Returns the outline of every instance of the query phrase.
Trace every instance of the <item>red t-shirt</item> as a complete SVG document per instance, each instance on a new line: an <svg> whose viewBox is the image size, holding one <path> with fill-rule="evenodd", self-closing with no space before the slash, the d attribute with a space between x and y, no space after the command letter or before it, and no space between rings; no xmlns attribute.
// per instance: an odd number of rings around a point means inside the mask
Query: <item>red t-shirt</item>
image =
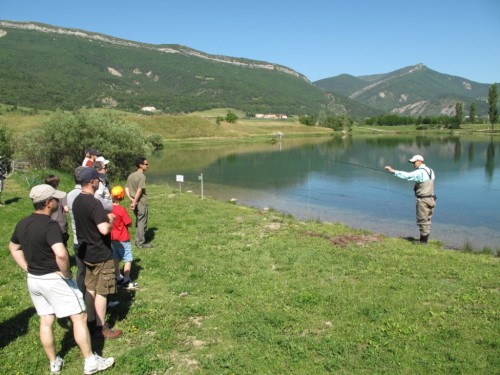
<svg viewBox="0 0 500 375"><path fill-rule="evenodd" d="M126 209L122 206L117 204L113 204L112 208L112 212L116 217L112 227L111 234L111 240L114 241L124 242L130 240L130 236L128 230L128 226L132 225L132 221Z"/></svg>

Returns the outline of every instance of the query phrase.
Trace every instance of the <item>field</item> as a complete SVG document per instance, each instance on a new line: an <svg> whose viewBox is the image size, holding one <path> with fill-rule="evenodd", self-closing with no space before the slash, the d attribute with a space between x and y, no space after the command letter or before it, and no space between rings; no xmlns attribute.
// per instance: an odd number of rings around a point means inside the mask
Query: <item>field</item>
<svg viewBox="0 0 500 375"><path fill-rule="evenodd" d="M500 373L499 345L500 337L499 258L488 255L446 250L433 240L428 246L415 245L403 239L390 238L352 229L337 223L302 222L271 210L262 211L179 192L168 186L148 186L150 201L149 233L155 248L134 250L133 276L140 284L138 291L122 292L111 298L120 304L109 309L109 321L125 332L119 340L94 343L94 350L116 358L116 365L107 374L494 374ZM2 251L0 261L3 271L0 276L1 374L30 374L47 372L48 363L38 340L38 321L26 289L25 274L17 267L6 249L15 223L33 210L28 195L28 183L37 182L36 176L18 174L6 181L0 225ZM60 320L56 327L57 347L67 363L63 374L81 374L82 361L66 322ZM73 186L65 175L62 189L67 191Z"/></svg>

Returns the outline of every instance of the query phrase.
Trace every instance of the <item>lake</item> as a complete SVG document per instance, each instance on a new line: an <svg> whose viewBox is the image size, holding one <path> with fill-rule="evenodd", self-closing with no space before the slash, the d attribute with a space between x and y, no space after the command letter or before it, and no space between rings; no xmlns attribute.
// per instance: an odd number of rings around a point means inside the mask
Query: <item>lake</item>
<svg viewBox="0 0 500 375"><path fill-rule="evenodd" d="M438 239L450 247L459 247L470 244L476 248L500 248L500 138L490 136L441 136L437 137L380 135L376 136L355 136L296 139L284 139L276 143L198 146L194 147L174 147L150 158L151 167L148 173L148 183L167 184L184 192L190 190L196 194L201 194L200 174L203 174L204 195L223 200L237 199L238 203L259 208L269 207L304 220L308 219L344 223L352 227L398 237L418 237L418 229L415 222L415 199L413 193L413 183L397 178L383 170L384 165L390 165L396 169L408 171L414 170L408 160L414 154L423 154L427 165L435 171L437 204L429 239ZM184 175L184 184L176 183L176 175Z"/></svg>

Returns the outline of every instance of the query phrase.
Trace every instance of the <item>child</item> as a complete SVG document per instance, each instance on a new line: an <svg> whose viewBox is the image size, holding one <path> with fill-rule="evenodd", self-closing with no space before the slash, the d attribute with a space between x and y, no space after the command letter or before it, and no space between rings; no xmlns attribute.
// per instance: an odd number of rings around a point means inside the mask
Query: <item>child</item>
<svg viewBox="0 0 500 375"><path fill-rule="evenodd" d="M69 237L68 228L68 224L66 214L69 213L69 209L67 201L67 197L65 197L60 200L57 211L53 212L51 215L51 219L55 220L60 226L63 236L63 245L67 248L68 241ZM59 178L55 175L52 174L45 177L44 182L52 187L57 190L60 182Z"/></svg>
<svg viewBox="0 0 500 375"><path fill-rule="evenodd" d="M120 203L124 198L125 193L123 188L120 186L116 186L112 189L111 194L113 205L112 212L115 216L115 220L112 227L111 233L113 256L115 264L115 274L117 285L129 289L134 289L138 287L138 283L134 282L130 279L131 264L133 259L132 249L128 227L133 223L127 211ZM120 259L124 261L123 277L120 273Z"/></svg>

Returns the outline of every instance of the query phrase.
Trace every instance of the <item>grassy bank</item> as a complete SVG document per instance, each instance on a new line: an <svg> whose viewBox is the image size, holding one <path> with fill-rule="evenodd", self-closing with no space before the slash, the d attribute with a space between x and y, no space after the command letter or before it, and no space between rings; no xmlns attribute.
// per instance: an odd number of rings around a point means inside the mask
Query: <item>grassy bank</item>
<svg viewBox="0 0 500 375"><path fill-rule="evenodd" d="M167 186L148 186L150 201L149 235L153 238L154 248L135 250L133 275L141 285L136 292L121 292L113 298L121 303L109 310L109 320L124 331L124 337L94 348L116 358L116 365L109 374L393 374L499 374L500 312L498 257L445 250L434 242L427 246L416 246L403 239L389 238L351 229L340 224L302 222L272 211L262 211L176 192ZM3 250L0 261L3 271L0 276L1 374L45 373L48 365L38 339L38 322L26 289L25 276L15 265L6 248L15 223L32 211L25 179L8 179L2 198L8 204L0 208L0 231ZM57 328L57 344L66 361L65 374L81 374L81 360L68 329L62 322ZM65 179L65 190L70 188L70 182Z"/></svg>

